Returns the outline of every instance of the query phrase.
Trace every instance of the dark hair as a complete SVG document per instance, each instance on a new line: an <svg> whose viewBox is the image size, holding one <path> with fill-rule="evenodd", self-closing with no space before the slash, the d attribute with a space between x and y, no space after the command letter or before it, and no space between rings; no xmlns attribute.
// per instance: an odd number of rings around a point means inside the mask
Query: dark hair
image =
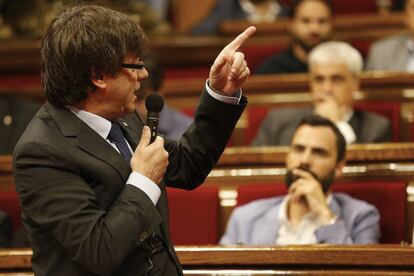
<svg viewBox="0 0 414 276"><path fill-rule="evenodd" d="M89 92L95 91L95 86L90 79L105 73L115 75L126 54L135 54L137 58L142 54L146 46L146 39L138 23L127 15L104 7L93 5L83 5L67 9L59 14L50 24L43 38L41 49L41 71L43 87L49 102L57 106L71 105L87 98Z"/></svg>
<svg viewBox="0 0 414 276"><path fill-rule="evenodd" d="M295 16L297 11L299 7L303 2L310 1L310 0L295 0L291 2L290 8L289 17L292 18ZM332 16L334 12L332 2L329 0L311 0L313 1L318 1L325 5L329 10Z"/></svg>
<svg viewBox="0 0 414 276"><path fill-rule="evenodd" d="M306 125L317 127L321 126L330 128L334 133L336 137L337 153L337 162L342 161L345 157L346 146L346 142L344 137L340 131L334 123L328 119L325 118L317 115L310 115L312 116L305 117L298 125L295 131L296 132L301 126Z"/></svg>

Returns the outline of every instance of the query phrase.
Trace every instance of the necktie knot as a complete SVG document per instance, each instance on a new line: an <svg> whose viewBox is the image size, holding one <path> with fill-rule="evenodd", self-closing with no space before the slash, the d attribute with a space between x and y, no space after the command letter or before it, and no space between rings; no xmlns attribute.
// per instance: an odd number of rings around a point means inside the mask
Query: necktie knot
<svg viewBox="0 0 414 276"><path fill-rule="evenodd" d="M108 135L108 140L115 144L119 151L122 156L127 162L129 164L132 157L132 155L125 138L120 127L117 123L112 122L110 131Z"/></svg>

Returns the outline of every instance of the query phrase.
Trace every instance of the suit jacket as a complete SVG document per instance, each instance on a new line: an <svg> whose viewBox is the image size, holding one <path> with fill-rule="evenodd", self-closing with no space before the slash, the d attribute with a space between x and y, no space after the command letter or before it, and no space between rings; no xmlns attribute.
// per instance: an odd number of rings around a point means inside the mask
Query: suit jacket
<svg viewBox="0 0 414 276"><path fill-rule="evenodd" d="M25 129L27 125L36 113L40 107L40 104L37 103L24 98L20 98L14 95L0 95L0 155L8 154L12 154L14 148L18 140Z"/></svg>
<svg viewBox="0 0 414 276"><path fill-rule="evenodd" d="M375 207L365 202L353 198L347 195L335 192L329 205L331 209L337 217L336 223L330 225L321 227L315 231L317 243L346 244L361 244L378 243L380 237L379 222L379 213ZM230 217L226 232L219 242L222 244L236 244L238 243L260 245L268 245L275 244L279 227L278 217L280 206L284 196L281 196L264 199L256 200L236 208Z"/></svg>
<svg viewBox="0 0 414 276"><path fill-rule="evenodd" d="M409 55L409 51L407 47L408 35L407 33L400 34L385 38L380 40L376 42L372 45L368 55L366 67L367 70L378 70L401 71L406 71L407 62Z"/></svg>
<svg viewBox="0 0 414 276"><path fill-rule="evenodd" d="M36 275L182 275L181 268L169 237L166 185L191 190L201 184L219 158L235 125L245 106L246 99L242 97L240 105L231 105L217 101L205 92L196 113L195 121L180 141L166 140L165 147L169 154L169 164L163 181L160 185L161 195L156 207L144 192L134 186L125 184L131 172L131 168L112 146L71 112L65 108L58 108L48 103L42 108L29 125L19 141L14 154L15 180L22 207L22 221L28 233L33 252L32 267ZM119 122L130 145L134 150L139 141L143 125L136 113L131 113Z"/></svg>
<svg viewBox="0 0 414 276"><path fill-rule="evenodd" d="M290 108L278 109L270 111L261 126L258 133L252 143L252 145L257 146L271 145L276 146L285 146L290 145L293 135L298 125L302 120L304 118L313 114L313 109L310 107L304 107L300 108ZM353 114L349 122L356 135L356 139L355 143L374 143L391 141L392 133L390 123L385 117L369 112L354 110Z"/></svg>

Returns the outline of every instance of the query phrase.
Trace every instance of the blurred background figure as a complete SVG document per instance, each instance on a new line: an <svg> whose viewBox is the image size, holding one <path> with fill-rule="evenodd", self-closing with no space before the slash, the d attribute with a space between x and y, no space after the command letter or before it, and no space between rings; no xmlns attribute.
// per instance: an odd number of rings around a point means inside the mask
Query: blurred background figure
<svg viewBox="0 0 414 276"><path fill-rule="evenodd" d="M414 0L406 0L405 5L404 19L407 30L403 33L402 33L378 40L372 45L368 56L366 70L377 70L400 71L414 72Z"/></svg>
<svg viewBox="0 0 414 276"><path fill-rule="evenodd" d="M291 6L289 30L291 37L289 48L266 59L263 63L259 65L255 71L256 74L292 73L302 73L308 71L307 58L310 51L320 43L329 39L332 33L333 15L333 10L330 1L320 0L298 0L293 2Z"/></svg>
<svg viewBox="0 0 414 276"><path fill-rule="evenodd" d="M336 126L327 119L316 115L312 115L303 119L295 131L286 158L286 170L285 183L288 189L288 195L256 200L236 208L230 217L225 234L220 240L220 244L238 244L238 243L259 245L316 244L320 243L343 244L363 244L378 243L380 235L378 210L372 205L342 193L332 193L331 186L335 180L341 176L345 161L346 141Z"/></svg>
<svg viewBox="0 0 414 276"><path fill-rule="evenodd" d="M164 75L164 69L158 56L152 52L147 52L144 57L145 67L149 74L148 78L141 81L141 87L137 95L138 101L137 99L136 108L142 120L146 122L147 110L145 106L145 98L152 93L159 93L162 86ZM172 108L165 102L162 110L160 114L160 119L158 127L158 132L171 139L179 139L193 121L193 119L185 114Z"/></svg>
<svg viewBox="0 0 414 276"><path fill-rule="evenodd" d="M203 20L200 24L193 28L193 34L211 34L216 33L219 23L224 20L241 19L245 19L253 23L262 22L270 22L274 21L279 17L287 15L287 8L278 3L276 0L218 0L215 7L207 18Z"/></svg>
<svg viewBox="0 0 414 276"><path fill-rule="evenodd" d="M361 72L363 65L363 61L359 52L347 43L333 41L320 44L311 51L309 56L310 76L310 92L313 106L303 107L280 108L270 111L262 124L256 137L253 141L253 146L289 145L297 125L305 117L315 114L329 119L336 124L348 143L375 143L391 141L392 134L391 125L388 119L381 115L353 109L354 93L359 90Z"/></svg>
<svg viewBox="0 0 414 276"><path fill-rule="evenodd" d="M21 0L0 0L0 12L2 16L0 23L0 39L17 37L30 38L40 38L51 20L66 6L78 4L81 1L75 0L35 0L31 1ZM132 0L98 0L90 1L84 0L83 3L92 3L108 7L121 12L126 13L139 22L142 28L148 33L163 33L169 30L170 26L166 21L161 20L159 15L146 3L142 1Z"/></svg>
<svg viewBox="0 0 414 276"><path fill-rule="evenodd" d="M40 108L40 104L31 100L21 97L13 95L0 94L0 141L0 155L8 155L12 154L15 146L18 140L25 129L27 125L38 110Z"/></svg>
<svg viewBox="0 0 414 276"><path fill-rule="evenodd" d="M158 16L159 20L166 21L168 20L170 5L171 4L169 0L136 0L136 1L145 3L146 4L151 7L154 12L156 12L157 16Z"/></svg>

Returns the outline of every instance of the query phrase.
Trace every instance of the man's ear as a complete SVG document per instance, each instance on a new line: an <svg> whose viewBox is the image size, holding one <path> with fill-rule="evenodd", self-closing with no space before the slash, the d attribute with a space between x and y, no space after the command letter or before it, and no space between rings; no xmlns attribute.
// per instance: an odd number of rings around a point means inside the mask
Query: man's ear
<svg viewBox="0 0 414 276"><path fill-rule="evenodd" d="M99 74L101 75L93 75L91 79L92 82L97 88L102 89L106 88L106 83L104 74Z"/></svg>
<svg viewBox="0 0 414 276"><path fill-rule="evenodd" d="M344 167L346 162L345 159L343 160L338 162L335 169L335 179L336 179L342 176L343 172L343 167Z"/></svg>

